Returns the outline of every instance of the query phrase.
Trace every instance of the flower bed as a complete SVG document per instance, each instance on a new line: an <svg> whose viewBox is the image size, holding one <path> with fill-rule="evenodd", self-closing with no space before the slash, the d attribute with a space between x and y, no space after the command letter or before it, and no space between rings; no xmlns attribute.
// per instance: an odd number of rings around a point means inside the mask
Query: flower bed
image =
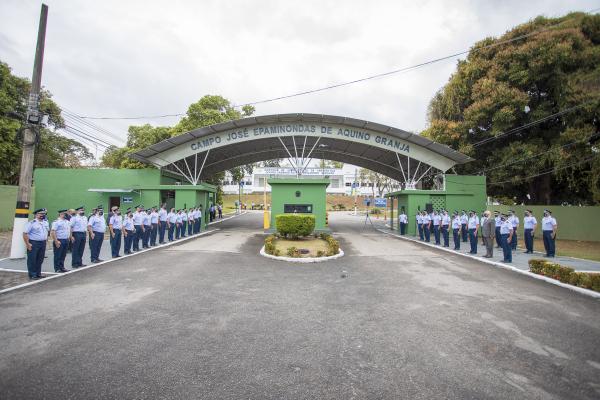
<svg viewBox="0 0 600 400"><path fill-rule="evenodd" d="M576 272L573 268L562 266L559 264L540 259L530 259L529 264L530 272L549 277L564 283L600 292L600 273Z"/></svg>
<svg viewBox="0 0 600 400"><path fill-rule="evenodd" d="M339 242L330 235L325 233L316 234L311 237L293 240L286 239L278 234L270 235L265 239L264 246L264 253L275 256L284 256L294 258L327 257L335 256L340 253L340 249Z"/></svg>

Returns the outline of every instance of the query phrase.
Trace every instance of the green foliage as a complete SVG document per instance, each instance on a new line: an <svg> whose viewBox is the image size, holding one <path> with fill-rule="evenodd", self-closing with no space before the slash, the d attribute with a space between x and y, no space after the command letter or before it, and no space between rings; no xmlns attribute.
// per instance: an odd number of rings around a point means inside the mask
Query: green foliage
<svg viewBox="0 0 600 400"><path fill-rule="evenodd" d="M274 235L270 235L266 237L264 243L265 249L265 253L273 255L275 251L276 250L274 242L276 238L275 237Z"/></svg>
<svg viewBox="0 0 600 400"><path fill-rule="evenodd" d="M329 234L325 233L321 233L319 237L327 242L328 249L326 253L324 254L327 256L331 256L335 255L339 253L339 242L335 239Z"/></svg>
<svg viewBox="0 0 600 400"><path fill-rule="evenodd" d="M530 259L529 264L530 272L549 277L560 281L561 282L588 289L594 290L600 292L600 274L598 273L575 272L573 268L562 266L559 264L539 259Z"/></svg>
<svg viewBox="0 0 600 400"><path fill-rule="evenodd" d="M26 113L26 106L31 84L27 79L14 76L7 64L0 61L0 184L17 184L20 170L20 163L22 151L22 143L21 132ZM78 141L58 135L54 130L65 126L64 120L61 115L61 109L53 100L50 92L42 90L40 94L40 112L48 116L48 127L37 126L39 138L37 147L35 151L34 167L70 168L79 167L85 162L91 160L93 156L85 146Z"/></svg>
<svg viewBox="0 0 600 400"><path fill-rule="evenodd" d="M447 83L431 100L428 111L429 126L422 134L434 140L448 145L473 157L476 161L456 167L458 173L471 174L485 170L489 183L510 181L508 183L488 186L488 192L492 197L516 198L518 203L524 202L543 204L564 202L600 203L600 159L597 139L600 133L600 16L575 13L559 18L539 18L518 26L499 38L487 38L474 45L466 60L459 61L456 70ZM584 104L582 108L478 146L474 144L569 108ZM526 38L497 46L481 49L485 45L495 44L525 34L533 34ZM547 171L554 172L530 179L525 178Z"/></svg>
<svg viewBox="0 0 600 400"><path fill-rule="evenodd" d="M323 257L327 254L322 250L318 250L316 256L319 257Z"/></svg>
<svg viewBox="0 0 600 400"><path fill-rule="evenodd" d="M275 217L276 227L278 233L283 237L294 239L310 235L314 231L315 225L315 216L307 214L280 214Z"/></svg>
<svg viewBox="0 0 600 400"><path fill-rule="evenodd" d="M287 256L297 258L301 256L301 254L299 250L294 246L287 248L286 252Z"/></svg>

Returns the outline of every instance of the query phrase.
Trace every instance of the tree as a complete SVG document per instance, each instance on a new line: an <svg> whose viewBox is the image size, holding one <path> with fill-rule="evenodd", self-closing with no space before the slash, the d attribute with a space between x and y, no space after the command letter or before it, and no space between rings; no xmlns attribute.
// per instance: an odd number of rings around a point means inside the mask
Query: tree
<svg viewBox="0 0 600 400"><path fill-rule="evenodd" d="M362 167L359 171L359 179L363 182L369 182L371 185L373 197L382 197L385 191L390 191L393 186L395 181L387 176L370 170Z"/></svg>
<svg viewBox="0 0 600 400"><path fill-rule="evenodd" d="M25 119L30 88L31 84L27 79L14 76L6 63L0 61L0 184L17 184L19 178L22 149L22 140L21 133ZM93 156L85 146L76 140L63 137L54 131L65 127L60 108L52 99L51 93L43 89L40 93L40 101L39 106L41 113L48 116L48 122L47 126L38 125L34 126L38 134L38 145L35 152L34 167L71 168L82 166L84 162L91 160Z"/></svg>
<svg viewBox="0 0 600 400"><path fill-rule="evenodd" d="M488 178L488 193L494 196L516 197L519 202L531 199L532 203L558 203L565 202L600 203L600 159L596 142L600 133L600 16L574 13L560 18L549 19L542 17L516 27L498 39L488 38L475 44L464 61L459 61L456 70L447 83L431 100L428 111L429 127L421 134L472 156L476 161L457 167L457 172L468 174L484 173ZM483 47L527 34L531 35L499 46ZM515 129L544 118L544 122L522 129ZM573 108L570 112L558 114Z"/></svg>

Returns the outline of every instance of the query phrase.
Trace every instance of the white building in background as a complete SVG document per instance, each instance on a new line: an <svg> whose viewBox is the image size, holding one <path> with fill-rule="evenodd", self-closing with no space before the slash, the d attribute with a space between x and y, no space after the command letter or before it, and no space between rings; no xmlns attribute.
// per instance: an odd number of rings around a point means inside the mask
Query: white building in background
<svg viewBox="0 0 600 400"><path fill-rule="evenodd" d="M327 178L331 181L327 189L327 194L353 195L353 185L354 181L357 195L373 196L373 182L360 181L360 167L348 164L344 164L342 168L321 168L317 166L307 167L302 174L303 178ZM253 174L247 175L243 178L243 193L262 193L263 191L270 192L271 189L267 182L266 187L264 182L270 178L296 178L296 170L290 166L284 166L280 167L258 167L253 169ZM227 171L223 183L223 191L227 194L237 194L239 190L238 182L234 182L230 174ZM391 191L400 190L400 183L395 181ZM375 187L375 197L379 194ZM384 190L383 195L389 191Z"/></svg>

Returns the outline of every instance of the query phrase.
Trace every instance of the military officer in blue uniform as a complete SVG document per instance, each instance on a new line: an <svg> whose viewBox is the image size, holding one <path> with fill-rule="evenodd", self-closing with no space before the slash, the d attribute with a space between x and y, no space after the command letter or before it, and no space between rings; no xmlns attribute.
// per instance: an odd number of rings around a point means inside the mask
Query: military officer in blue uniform
<svg viewBox="0 0 600 400"><path fill-rule="evenodd" d="M406 229L408 222L408 218L405 212L404 208L402 208L401 212L398 218L398 221L401 235L405 235L406 233Z"/></svg>
<svg viewBox="0 0 600 400"><path fill-rule="evenodd" d="M480 225L480 221L479 218L474 210L469 211L468 226L470 249L470 254L477 254L478 240L478 233Z"/></svg>
<svg viewBox="0 0 600 400"><path fill-rule="evenodd" d="M142 244L144 249L145 249L149 248L149 244L151 229L152 229L151 222L151 217L147 210L142 209L142 221L144 230L143 233L143 237Z"/></svg>
<svg viewBox="0 0 600 400"><path fill-rule="evenodd" d="M514 210L510 210L508 220L512 223L513 227L513 233L512 240L510 243L512 250L516 250L517 246L518 237L517 232L519 225L520 222Z"/></svg>
<svg viewBox="0 0 600 400"><path fill-rule="evenodd" d="M52 224L50 233L53 245L54 259L54 271L60 273L69 272L64 266L64 261L66 257L68 249L68 245L71 240L71 229L70 222L66 218L67 209L58 210L58 217Z"/></svg>
<svg viewBox="0 0 600 400"><path fill-rule="evenodd" d="M525 215L523 220L524 230L524 240L526 248L525 253L533 254L534 242L534 234L537 224L537 220L533 214L532 210L526 210Z"/></svg>
<svg viewBox="0 0 600 400"><path fill-rule="evenodd" d="M81 206L75 209L76 213L70 220L73 246L72 247L72 268L78 268L86 265L82 263L82 259L85 248L88 219L85 215L85 210L83 206Z"/></svg>
<svg viewBox="0 0 600 400"><path fill-rule="evenodd" d="M431 227L431 223L432 224L430 215L425 211L423 211L422 214L422 222L423 230L425 238L425 242L430 242Z"/></svg>
<svg viewBox="0 0 600 400"><path fill-rule="evenodd" d="M44 260L46 247L48 236L48 224L45 220L46 213L46 209L42 208L34 211L34 219L30 221L25 225L23 233L23 239L25 243L27 251L27 264L29 279L34 280L44 278L41 273L42 265Z"/></svg>
<svg viewBox="0 0 600 400"><path fill-rule="evenodd" d="M467 215L465 210L462 210L462 212L460 218L461 222L461 226L462 242L467 242L468 236L468 222L469 218Z"/></svg>
<svg viewBox="0 0 600 400"><path fill-rule="evenodd" d="M460 250L460 245L461 239L460 235L462 222L461 224L461 218L459 215L458 211L454 211L452 221L453 238L454 244L454 250Z"/></svg>
<svg viewBox="0 0 600 400"><path fill-rule="evenodd" d="M194 224L195 223L194 216L195 209L194 208L190 208L188 214L188 236L192 236L193 232Z"/></svg>
<svg viewBox="0 0 600 400"><path fill-rule="evenodd" d="M422 218L422 214L421 212L417 212L416 219L417 226L419 237L419 238L422 242L424 239L423 222Z"/></svg>
<svg viewBox="0 0 600 400"><path fill-rule="evenodd" d="M168 213L166 208L166 204L163 203L158 213L159 221L159 244L163 244L165 241L165 234L167 227L168 222L167 221L167 217Z"/></svg>
<svg viewBox="0 0 600 400"><path fill-rule="evenodd" d="M442 210L441 223L441 230L443 238L444 243L443 247L449 247L449 229L451 220L447 210Z"/></svg>
<svg viewBox="0 0 600 400"><path fill-rule="evenodd" d="M498 211L494 211L495 229L495 238L497 246L495 247L500 248L501 248L501 232L500 234L501 220L500 214Z"/></svg>
<svg viewBox="0 0 600 400"><path fill-rule="evenodd" d="M503 252L503 263L512 263L512 250L511 243L512 237L514 233L513 226L512 222L507 218L506 214L501 214L501 227L500 231L501 237L501 241Z"/></svg>
<svg viewBox="0 0 600 400"><path fill-rule="evenodd" d="M91 255L91 263L97 263L103 261L103 260L99 258L106 228L106 223L105 219L103 215L103 208L100 204L97 208L96 214L92 215L88 221L88 230L90 238L92 242Z"/></svg>
<svg viewBox="0 0 600 400"><path fill-rule="evenodd" d="M132 219L134 224L135 234L133 238L133 251L139 251L139 243L141 239L142 241L144 231L143 222L143 216L140 209L143 209L143 205L138 205L134 208L137 210L133 213Z"/></svg>
<svg viewBox="0 0 600 400"><path fill-rule="evenodd" d="M123 222L124 249L124 254L131 254L133 240L135 235L135 229L133 221L133 216L130 207L126 211L126 215Z"/></svg>
<svg viewBox="0 0 600 400"><path fill-rule="evenodd" d="M157 242L158 226L159 219L158 208L157 206L153 206L151 210L150 217L151 226L150 239L150 246L156 246Z"/></svg>
<svg viewBox="0 0 600 400"><path fill-rule="evenodd" d="M123 227L123 218L121 215L119 207L115 206L112 209L112 215L110 216L109 223L110 238L111 254L113 258L121 257L119 254L121 246L121 239Z"/></svg>
<svg viewBox="0 0 600 400"><path fill-rule="evenodd" d="M167 214L167 219L168 239L170 242L174 240L174 233L176 226L177 215L174 208L171 208L171 211Z"/></svg>
<svg viewBox="0 0 600 400"><path fill-rule="evenodd" d="M543 240L546 253L546 257L555 257L555 244L557 229L558 227L556 219L553 217L551 211L546 209L544 212L544 216L542 219L542 226Z"/></svg>
<svg viewBox="0 0 600 400"><path fill-rule="evenodd" d="M434 211L430 217L431 217L434 236L436 245L440 245L441 244L440 239L441 217L439 214L438 210L434 210Z"/></svg>

